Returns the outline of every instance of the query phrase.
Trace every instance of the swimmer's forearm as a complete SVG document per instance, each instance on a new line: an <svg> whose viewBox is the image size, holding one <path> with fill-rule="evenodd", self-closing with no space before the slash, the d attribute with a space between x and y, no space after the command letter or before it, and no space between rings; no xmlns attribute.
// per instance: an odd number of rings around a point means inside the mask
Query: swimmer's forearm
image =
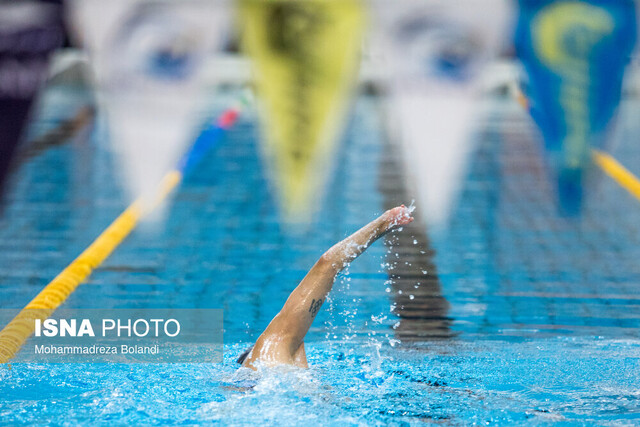
<svg viewBox="0 0 640 427"><path fill-rule="evenodd" d="M335 245L326 252L322 258L332 266L336 274L344 268L348 263L352 261L365 251L370 245L385 234L390 228L390 223L387 215L385 214L365 226L350 236Z"/></svg>
<svg viewBox="0 0 640 427"><path fill-rule="evenodd" d="M337 274L350 262L366 250L370 245L387 231L389 227L389 222L385 214L365 226L347 238L330 248L316 263L306 276L292 293L287 303L291 302L292 306L296 305L304 310L304 315L312 321L332 288Z"/></svg>
<svg viewBox="0 0 640 427"><path fill-rule="evenodd" d="M291 294L281 312L275 319L274 328L282 320L289 324L288 331L291 337L292 350L299 346L332 288L338 273L350 262L362 253L375 241L387 232L390 228L391 223L389 216L385 214L365 226L347 238L332 247L323 255ZM298 319L293 322L284 319Z"/></svg>

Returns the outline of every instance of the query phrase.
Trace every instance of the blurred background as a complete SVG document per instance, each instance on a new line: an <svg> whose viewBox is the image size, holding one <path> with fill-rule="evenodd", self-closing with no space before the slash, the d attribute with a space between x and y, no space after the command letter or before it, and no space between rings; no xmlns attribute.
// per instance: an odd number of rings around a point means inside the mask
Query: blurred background
<svg viewBox="0 0 640 427"><path fill-rule="evenodd" d="M640 315L640 217L639 74L637 48L637 3L632 0L369 0L240 0L236 1L84 0L53 2L24 0L0 2L0 307L20 309L82 251L135 199L146 208L143 222L65 303L69 307L212 307L225 309L225 347L236 352L256 338L322 251L388 209L402 203L415 206L416 221L372 248L340 277L336 291L310 331L309 343L335 341L335 346L309 353L320 363L361 356L359 348L375 339L387 348L468 340L496 341L472 352L479 360L506 349L501 343L534 343L556 362L517 371L517 354L509 353L490 379L474 371L489 390L514 380L526 390L537 387L539 369L554 369L559 379L578 360L585 375L597 379L602 372L587 351L562 359L568 345L586 349L604 336L616 350L597 356L609 363L636 360ZM596 419L637 411L637 372L628 367L587 388L582 377L568 378L566 388L550 379L547 403L512 402L516 412L546 404L570 419L584 419L563 403L567 389L586 399L597 395L596 413L619 399L606 393L612 387L631 390L615 414ZM409 404L398 396L385 400L390 407ZM502 396L487 405L498 412L505 403ZM438 354L459 354L447 346L438 348ZM166 181L176 184L168 195Z"/></svg>
<svg viewBox="0 0 640 427"><path fill-rule="evenodd" d="M126 272L149 284L195 282L209 281L222 270L252 276L256 258L275 266L270 250L281 252L282 272L294 275L334 242L396 204L414 205L418 219L409 232L387 239L390 258L371 270L388 277L404 322L395 333L411 336L448 335L450 324L482 326L466 317L533 315L542 325L565 312L550 312L546 303L565 287L602 292L604 280L620 295L635 275L637 193L634 107L639 87L636 53L636 4L632 1L600 2L483 0L375 2L345 1L117 1L82 0L65 2L3 2L1 35L2 135L2 237L6 304L18 307L50 280L133 200L141 200L148 208L139 234L114 254L113 279L91 279L120 286L133 280ZM173 195L157 197L159 185L173 170L184 182ZM493 292L508 299L491 305L485 299ZM182 292L180 299L195 298L198 293ZM545 297L512 300L518 294Z"/></svg>
<svg viewBox="0 0 640 427"><path fill-rule="evenodd" d="M327 182L334 173L345 124L351 116L354 96L364 91L376 96L384 113L380 120L391 141L401 149L407 182L430 227L446 230L477 140L472 134L487 115L487 100L500 96L513 99L530 115L561 216L580 217L585 186L591 188L591 150L613 146L621 94L635 94L633 59L636 41L636 6L633 1L601 2L545 2L498 0L470 1L403 1L397 5L382 1L349 1L339 6L316 2L305 5L284 1L269 5L259 1L109 2L87 1L2 3L3 103L2 177L8 176L16 146L27 138L28 124L46 87L64 85L84 89L91 99L80 120L98 125L106 147L118 157L119 179L130 200L153 193L161 178L184 156L207 124L215 123L212 110L221 89L238 88L242 93L228 108L256 111L260 117L261 155L283 218L289 223L309 223L325 199Z"/></svg>

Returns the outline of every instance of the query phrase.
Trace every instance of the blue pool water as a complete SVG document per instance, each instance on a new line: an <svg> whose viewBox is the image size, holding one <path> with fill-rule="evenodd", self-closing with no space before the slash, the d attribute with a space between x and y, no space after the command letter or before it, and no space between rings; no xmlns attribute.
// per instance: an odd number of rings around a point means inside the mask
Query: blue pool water
<svg viewBox="0 0 640 427"><path fill-rule="evenodd" d="M309 229L293 233L282 225L257 151L258 132L253 114L249 114L180 186L167 213L166 227L157 233L136 232L68 299L67 308L106 308L159 307L224 309L224 363L207 365L15 365L0 368L0 423L74 424L91 421L106 424L284 423L289 424L318 423L325 425L538 423L633 424L640 422L640 265L640 204L606 177L598 176L583 219L575 223L557 217L531 125L512 103L496 99L476 136L479 143L448 235L429 233L430 251L423 230L404 229L414 249L399 238L376 243L341 275L328 302L318 316L306 340L310 370L271 370L257 378L236 368L235 357L250 345L280 308L289 293L324 250L383 211L390 202L385 186L401 183L401 166L391 163L378 100L364 96L358 100L321 213ZM87 143L82 138L45 150L21 164L15 171L0 224L0 307L20 309L105 227L126 205L112 156L96 130ZM45 132L88 99L84 93L67 87L49 89L32 127L32 139ZM630 136L637 125L629 115L614 154L636 173L640 172L640 152ZM389 283L390 275L424 261L436 263L425 275L411 271ZM221 93L216 104L220 112L236 95Z"/></svg>

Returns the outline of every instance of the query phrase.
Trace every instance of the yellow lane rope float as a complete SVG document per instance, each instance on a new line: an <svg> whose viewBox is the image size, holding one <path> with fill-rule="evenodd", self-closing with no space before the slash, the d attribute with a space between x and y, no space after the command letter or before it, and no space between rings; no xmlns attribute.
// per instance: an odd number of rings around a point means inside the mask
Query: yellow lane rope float
<svg viewBox="0 0 640 427"><path fill-rule="evenodd" d="M594 162L608 175L622 187L630 193L636 198L640 200L640 180L623 166L614 158L610 155L604 152L596 150L592 150L592 154Z"/></svg>
<svg viewBox="0 0 640 427"><path fill-rule="evenodd" d="M113 251L131 232L143 216L153 210L180 182L182 178L182 173L178 171L173 171L165 175L154 202L146 207L142 200L136 200L101 233L96 240L57 276L32 300L25 307L0 333L0 363L8 363L15 355L33 332L36 319L46 320L69 296Z"/></svg>
<svg viewBox="0 0 640 427"><path fill-rule="evenodd" d="M57 276L30 302L18 314L0 333L0 363L8 363L17 353L34 331L36 319L45 320L57 309L118 246L132 231L143 217L155 209L181 182L184 170L195 164L226 130L234 125L240 110L238 106L225 111L209 132L208 137L196 141L189 153L181 160L178 169L171 171L163 178L154 197L150 200L137 199L122 213L70 264Z"/></svg>

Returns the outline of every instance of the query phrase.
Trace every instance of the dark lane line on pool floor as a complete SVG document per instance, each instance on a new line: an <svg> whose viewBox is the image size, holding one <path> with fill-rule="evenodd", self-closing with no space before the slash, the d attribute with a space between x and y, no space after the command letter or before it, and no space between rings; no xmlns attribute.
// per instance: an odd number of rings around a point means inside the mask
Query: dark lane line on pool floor
<svg viewBox="0 0 640 427"><path fill-rule="evenodd" d="M413 214L416 220L404 227L404 232L390 234L385 239L385 244L388 249L386 257L387 271L396 307L395 312L401 319L394 331L396 338L406 341L426 341L434 339L448 338L454 335L450 328L451 320L448 316L450 304L443 295L441 285L433 258L435 253L426 232L422 216L419 207ZM410 195L409 185L399 146L391 141L388 132L383 142L384 147L379 166L379 190L383 197L384 210L406 203L415 198Z"/></svg>

